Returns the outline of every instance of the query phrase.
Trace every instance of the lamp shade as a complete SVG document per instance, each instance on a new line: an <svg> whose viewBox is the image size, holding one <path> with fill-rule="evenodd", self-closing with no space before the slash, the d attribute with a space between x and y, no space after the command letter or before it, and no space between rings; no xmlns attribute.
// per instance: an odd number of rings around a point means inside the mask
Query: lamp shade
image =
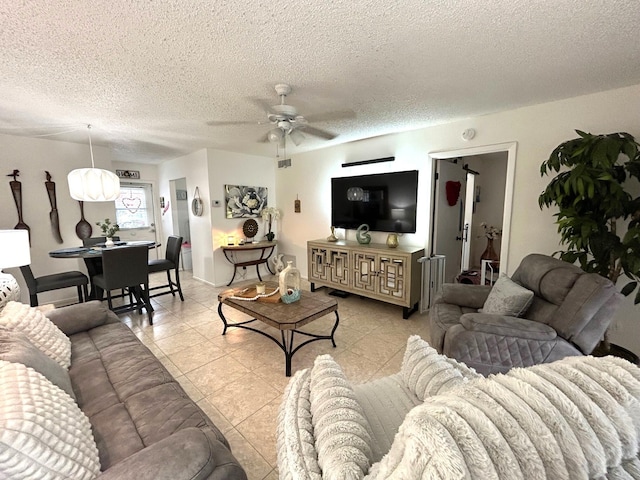
<svg viewBox="0 0 640 480"><path fill-rule="evenodd" d="M30 254L30 247L28 234L28 230L0 230L0 269L16 267L27 265L31 263Z"/></svg>
<svg viewBox="0 0 640 480"><path fill-rule="evenodd" d="M84 168L71 171L68 175L68 182L71 197L76 200L93 202L110 201L116 200L120 194L120 185L119 178L112 172L106 170L94 168Z"/></svg>

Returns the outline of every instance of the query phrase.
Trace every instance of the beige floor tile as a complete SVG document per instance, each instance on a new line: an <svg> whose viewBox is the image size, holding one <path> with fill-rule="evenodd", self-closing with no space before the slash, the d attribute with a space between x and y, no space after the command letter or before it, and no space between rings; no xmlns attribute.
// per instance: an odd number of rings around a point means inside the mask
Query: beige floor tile
<svg viewBox="0 0 640 480"><path fill-rule="evenodd" d="M273 468L247 440L238 432L234 429L226 433L225 435L231 447L233 454L246 471L248 480L263 480L272 472Z"/></svg>
<svg viewBox="0 0 640 480"><path fill-rule="evenodd" d="M190 347L206 342L206 338L191 328L187 330L168 337L155 341L155 344L167 355L173 354Z"/></svg>
<svg viewBox="0 0 640 480"><path fill-rule="evenodd" d="M205 413L222 433L225 434L229 431L233 429L233 427L231 424L222 413L205 398L204 398L197 402L198 405Z"/></svg>
<svg viewBox="0 0 640 480"><path fill-rule="evenodd" d="M236 426L239 433L253 445L267 462L273 467L277 466L276 443L276 429L278 412L282 397L278 396L259 410Z"/></svg>
<svg viewBox="0 0 640 480"><path fill-rule="evenodd" d="M228 385L224 388L218 390L207 396L207 400L221 412L229 421L232 425L236 426L241 422L263 407L280 394L277 390L268 384L262 379L253 373L249 373Z"/></svg>
<svg viewBox="0 0 640 480"><path fill-rule="evenodd" d="M226 355L195 369L190 371L186 375L193 383L199 389L208 396L246 375L250 370L239 363L228 355ZM240 390L235 394L242 395L242 391Z"/></svg>
<svg viewBox="0 0 640 480"><path fill-rule="evenodd" d="M393 357L400 350L404 351L406 340L398 341L387 335L381 335L373 334L364 337L349 347L348 350L371 360L383 360L385 363Z"/></svg>
<svg viewBox="0 0 640 480"><path fill-rule="evenodd" d="M187 348L176 353L169 355L170 360L174 363L181 373L185 374L191 371L226 355L224 350L210 342L204 342L195 346Z"/></svg>
<svg viewBox="0 0 640 480"><path fill-rule="evenodd" d="M188 395L194 402L198 402L204 398L203 394L186 376L183 375L175 377L175 378Z"/></svg>

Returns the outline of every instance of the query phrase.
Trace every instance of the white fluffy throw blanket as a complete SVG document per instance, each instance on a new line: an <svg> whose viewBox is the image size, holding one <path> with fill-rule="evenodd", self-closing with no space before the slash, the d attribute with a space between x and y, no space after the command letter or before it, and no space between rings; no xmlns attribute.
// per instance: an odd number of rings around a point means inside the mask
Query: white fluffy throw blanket
<svg viewBox="0 0 640 480"><path fill-rule="evenodd" d="M388 454L370 470L367 479L527 479L640 479L640 463L637 458L640 433L640 369L623 360L615 358L570 357L558 362L524 369L513 369L507 374L473 380L444 394L431 397L407 415Z"/></svg>

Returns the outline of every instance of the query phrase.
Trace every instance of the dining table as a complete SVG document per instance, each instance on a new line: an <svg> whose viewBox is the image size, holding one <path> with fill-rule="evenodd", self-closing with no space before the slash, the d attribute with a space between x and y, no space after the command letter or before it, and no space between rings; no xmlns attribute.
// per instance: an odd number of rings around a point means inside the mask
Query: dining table
<svg viewBox="0 0 640 480"><path fill-rule="evenodd" d="M106 247L105 243L100 243L90 246L68 247L55 250L49 252L49 256L53 258L82 258L85 263L89 277L91 286L89 296L89 300L102 300L104 296L103 290L95 285L92 280L95 275L102 274L102 252L108 248L124 248L145 245L150 249L158 247L161 244L150 240L140 240L138 241L115 241L113 246Z"/></svg>

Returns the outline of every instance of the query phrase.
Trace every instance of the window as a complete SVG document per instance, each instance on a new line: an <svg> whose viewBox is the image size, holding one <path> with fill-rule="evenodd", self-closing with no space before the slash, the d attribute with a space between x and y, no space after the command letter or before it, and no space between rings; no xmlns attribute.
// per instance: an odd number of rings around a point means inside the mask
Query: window
<svg viewBox="0 0 640 480"><path fill-rule="evenodd" d="M121 229L149 228L153 222L152 195L151 184L133 183L121 182L120 196L115 200L116 214L116 221Z"/></svg>

